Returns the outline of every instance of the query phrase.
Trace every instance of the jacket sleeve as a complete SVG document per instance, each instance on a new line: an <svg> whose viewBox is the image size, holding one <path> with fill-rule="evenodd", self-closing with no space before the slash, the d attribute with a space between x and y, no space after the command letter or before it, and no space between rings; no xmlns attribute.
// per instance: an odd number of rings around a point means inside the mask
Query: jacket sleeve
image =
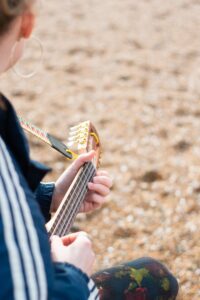
<svg viewBox="0 0 200 300"><path fill-rule="evenodd" d="M15 167L17 167L12 160L4 144L0 137L0 267L0 278L6 278L0 290L0 300L8 299L23 300L31 299L50 300L94 300L98 299L98 293L93 282L80 270L69 264L61 263L52 263L50 255L48 237L44 228L44 223L34 199L32 192L28 190L23 178Z"/></svg>
<svg viewBox="0 0 200 300"><path fill-rule="evenodd" d="M53 299L51 300L58 300L56 299L63 300L98 300L99 298L98 290L95 285L92 279L91 279L79 269L70 264L64 263L54 263L55 278L55 282L53 294Z"/></svg>
<svg viewBox="0 0 200 300"><path fill-rule="evenodd" d="M49 249L45 245L45 240L41 238L46 236L43 230L43 222L42 218L38 219L32 217L32 213L38 209L33 199L26 199L26 194L20 180L24 177L18 174L16 167L2 139L0 137L0 267L0 279L6 278L0 290L0 299L20 300L33 299L47 299L48 290L47 285L47 278L44 264L46 256L42 256L43 249ZM37 228L33 225L37 223Z"/></svg>
<svg viewBox="0 0 200 300"><path fill-rule="evenodd" d="M35 192L36 201L37 201L40 207L42 213L44 217L46 222L48 222L50 219L50 208L52 199L52 195L55 187L55 185L53 182L45 183L41 182Z"/></svg>

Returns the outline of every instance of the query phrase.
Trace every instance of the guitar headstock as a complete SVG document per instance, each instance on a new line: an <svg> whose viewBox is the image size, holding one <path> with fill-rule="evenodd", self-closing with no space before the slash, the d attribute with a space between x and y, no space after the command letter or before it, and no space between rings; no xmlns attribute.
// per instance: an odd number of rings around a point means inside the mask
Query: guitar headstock
<svg viewBox="0 0 200 300"><path fill-rule="evenodd" d="M95 150L96 154L94 159L93 162L96 168L98 168L100 161L101 148L99 136L93 124L89 121L86 121L81 123L76 126L70 128L69 138L68 139L67 146L73 151L72 154L74 158L79 155L83 153L88 152L92 150Z"/></svg>

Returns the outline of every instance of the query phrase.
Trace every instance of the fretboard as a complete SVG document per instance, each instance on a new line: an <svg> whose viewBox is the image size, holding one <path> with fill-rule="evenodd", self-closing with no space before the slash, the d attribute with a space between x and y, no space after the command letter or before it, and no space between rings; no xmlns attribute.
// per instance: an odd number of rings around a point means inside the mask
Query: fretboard
<svg viewBox="0 0 200 300"><path fill-rule="evenodd" d="M78 173L73 182L71 186L59 207L57 211L53 222L49 231L49 236L55 235L62 236L66 235L69 231L80 208L81 204L82 204L88 189L87 186L88 182L92 180L96 172L96 170L92 162L86 162L83 166Z"/></svg>

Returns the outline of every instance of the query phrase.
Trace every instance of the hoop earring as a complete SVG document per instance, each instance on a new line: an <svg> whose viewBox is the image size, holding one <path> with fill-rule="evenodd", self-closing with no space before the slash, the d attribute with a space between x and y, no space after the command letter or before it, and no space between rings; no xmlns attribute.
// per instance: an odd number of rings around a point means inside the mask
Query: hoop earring
<svg viewBox="0 0 200 300"><path fill-rule="evenodd" d="M14 63L14 59L18 43L18 42L15 43L11 51L11 55L10 62L11 60L12 69L16 75L17 75L22 78L30 78L36 75L37 74L39 69L41 65L41 63L43 59L43 46L39 38L33 36L29 39L33 41L34 40L39 46L39 52L40 50L39 58L39 62L38 64L32 72L28 73L24 73L16 66L18 65Z"/></svg>

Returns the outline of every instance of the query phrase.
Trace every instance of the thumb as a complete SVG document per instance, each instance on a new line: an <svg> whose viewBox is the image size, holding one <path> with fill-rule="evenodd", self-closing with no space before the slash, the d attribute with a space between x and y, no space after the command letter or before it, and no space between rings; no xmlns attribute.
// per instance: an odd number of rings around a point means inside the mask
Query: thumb
<svg viewBox="0 0 200 300"><path fill-rule="evenodd" d="M50 238L51 248L52 252L57 252L57 250L59 250L63 245L61 238L58 236L53 236Z"/></svg>
<svg viewBox="0 0 200 300"><path fill-rule="evenodd" d="M90 248L92 247L92 243L87 233L85 232L80 232L77 237L73 244L76 244L77 246L85 248L85 247L88 248L88 247Z"/></svg>
<svg viewBox="0 0 200 300"><path fill-rule="evenodd" d="M94 157L95 155L95 151L93 150L89 151L91 152L87 152L82 154L72 163L71 167L75 173L76 172L77 172L84 163L87 162L91 161Z"/></svg>
<svg viewBox="0 0 200 300"><path fill-rule="evenodd" d="M64 262L63 253L63 244L61 238L57 236L53 236L50 238L51 248L51 254L53 261L62 262Z"/></svg>

